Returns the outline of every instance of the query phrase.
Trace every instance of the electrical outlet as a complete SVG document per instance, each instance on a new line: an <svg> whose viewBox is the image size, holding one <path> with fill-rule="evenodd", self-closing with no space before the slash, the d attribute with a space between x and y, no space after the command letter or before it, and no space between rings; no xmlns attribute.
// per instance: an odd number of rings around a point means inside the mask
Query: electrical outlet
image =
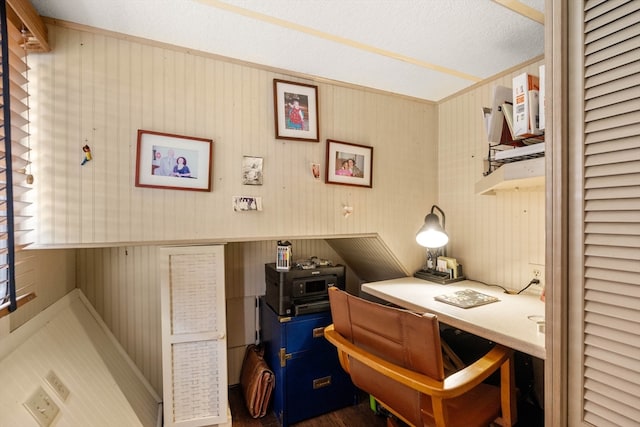
<svg viewBox="0 0 640 427"><path fill-rule="evenodd" d="M70 393L69 389L65 385L55 373L51 369L45 377L45 379L51 387L56 393L62 401L66 400Z"/></svg>
<svg viewBox="0 0 640 427"><path fill-rule="evenodd" d="M55 402L51 398L40 385L38 388L24 404L27 409L42 427L49 427L58 413L59 409Z"/></svg>
<svg viewBox="0 0 640 427"><path fill-rule="evenodd" d="M538 264L529 264L530 270L530 279L538 279L540 283L535 285L541 289L544 285L544 265Z"/></svg>

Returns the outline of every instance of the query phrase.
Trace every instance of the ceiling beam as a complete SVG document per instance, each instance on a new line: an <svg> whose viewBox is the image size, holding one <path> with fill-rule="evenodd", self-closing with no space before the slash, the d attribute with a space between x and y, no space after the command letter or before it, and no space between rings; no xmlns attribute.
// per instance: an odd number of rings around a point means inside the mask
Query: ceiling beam
<svg viewBox="0 0 640 427"><path fill-rule="evenodd" d="M48 41L48 31L46 25L29 0L7 0L7 3L10 8L15 14L19 20L19 22L13 22L19 30L24 26L30 34L37 42L31 40L27 40L27 50L35 50L45 52L51 51Z"/></svg>
<svg viewBox="0 0 640 427"><path fill-rule="evenodd" d="M493 0L494 2L503 6L519 14L543 25L544 25L544 13L537 10L517 0Z"/></svg>
<svg viewBox="0 0 640 427"><path fill-rule="evenodd" d="M390 51L318 30L271 16L226 3L218 0L195 0L204 4L231 12L236 14L293 30L354 48L401 61L438 72L454 76L468 81L477 82L482 81L481 77L475 76L456 70L448 68Z"/></svg>

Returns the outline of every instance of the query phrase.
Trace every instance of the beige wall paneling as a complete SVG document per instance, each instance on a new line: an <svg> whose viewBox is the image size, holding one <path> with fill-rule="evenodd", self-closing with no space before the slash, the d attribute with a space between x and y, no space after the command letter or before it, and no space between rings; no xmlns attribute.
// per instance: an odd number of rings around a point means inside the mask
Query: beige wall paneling
<svg viewBox="0 0 640 427"><path fill-rule="evenodd" d="M159 281L157 270L157 248L152 246L137 246L133 247L98 248L77 250L78 287L82 290L103 320L148 381L158 393L162 393L161 339L160 334L160 304Z"/></svg>
<svg viewBox="0 0 640 427"><path fill-rule="evenodd" d="M50 24L50 31L55 50L51 53L34 56L31 66L38 87L32 104L38 125L32 139L39 158L34 163L34 172L42 184L35 195L38 212L43 210L36 240L40 247L114 245L131 242L264 240L280 236L303 237L337 236L378 233L409 271L419 268L423 254L412 239L437 191L431 184L437 175L437 158L432 155L437 136L436 106L429 103L319 82L320 143L274 139L272 78L309 82L298 78L167 47ZM136 132L140 128L214 139L213 191L209 193L141 188L134 187ZM326 138L374 146L373 189L326 184L313 180L308 167L313 160L324 165ZM242 155L260 156L265 159L264 186L242 186L240 179ZM233 195L261 195L264 203L264 212L233 213L230 202ZM89 143L95 156L92 161L80 167L82 144ZM355 213L345 220L341 211L344 204L353 205Z"/></svg>
<svg viewBox="0 0 640 427"><path fill-rule="evenodd" d="M20 264L24 261L28 269L22 274L16 276L17 286L21 287L22 280L36 284L31 291L35 291L37 298L26 304L9 316L9 331L0 331L0 338L6 333L13 331L64 296L75 288L76 277L75 264L76 250L26 250L16 253L16 262Z"/></svg>
<svg viewBox="0 0 640 427"><path fill-rule="evenodd" d="M345 260L347 265L355 272L355 280L349 269L347 271L347 277L346 290L358 296L361 292L360 287L361 283L404 277L413 273L404 269L395 256L378 236L372 237L365 236L356 238L346 238L326 239L327 243Z"/></svg>
<svg viewBox="0 0 640 427"><path fill-rule="evenodd" d="M457 258L463 265L465 275L469 278L518 290L526 285L531 279L530 264L544 265L544 187L499 191L493 196L483 196L474 194L474 186L483 176L487 151L487 141L481 112L482 106L490 106L494 85L512 87L511 77L525 71L538 76L539 62L480 85L460 95L444 101L439 105L438 185L439 191L438 204L446 214L446 229L450 236L448 255Z"/></svg>
<svg viewBox="0 0 640 427"><path fill-rule="evenodd" d="M12 348L12 352L0 352L3 368L0 372L0 376L3 386L0 392L0 425L13 426L38 425L22 405L38 387L43 387L60 410L52 425L69 426L91 425L96 427L117 425L153 427L157 425L160 399L132 367L94 313L89 304L78 290L66 295L11 335L8 346ZM44 380L49 371L53 371L69 390L69 396L63 401Z"/></svg>

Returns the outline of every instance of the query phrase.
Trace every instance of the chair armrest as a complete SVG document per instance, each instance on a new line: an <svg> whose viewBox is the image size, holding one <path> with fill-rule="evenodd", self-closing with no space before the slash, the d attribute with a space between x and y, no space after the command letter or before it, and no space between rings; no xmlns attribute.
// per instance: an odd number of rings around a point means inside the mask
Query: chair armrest
<svg viewBox="0 0 640 427"><path fill-rule="evenodd" d="M493 348L482 357L463 369L452 374L444 379L444 389L455 393L455 395L462 394L478 385L496 371L506 362L510 360L513 354L513 350L497 343Z"/></svg>
<svg viewBox="0 0 640 427"><path fill-rule="evenodd" d="M510 359L513 351L498 344L483 357L462 370L455 373L441 381L437 381L430 377L402 367L369 353L350 342L335 330L333 323L325 328L324 333L325 338L335 346L341 352L380 373L415 390L428 395L445 399L451 398L461 395L476 386L498 369L502 364Z"/></svg>

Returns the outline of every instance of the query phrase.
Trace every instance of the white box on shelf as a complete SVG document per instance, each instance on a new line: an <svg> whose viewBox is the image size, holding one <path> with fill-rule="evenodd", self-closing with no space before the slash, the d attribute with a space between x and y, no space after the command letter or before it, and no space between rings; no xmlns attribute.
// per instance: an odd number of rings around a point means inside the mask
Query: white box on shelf
<svg viewBox="0 0 640 427"><path fill-rule="evenodd" d="M539 77L527 73L523 73L513 78L513 128L514 136L524 138L542 134L539 128Z"/></svg>
<svg viewBox="0 0 640 427"><path fill-rule="evenodd" d="M512 100L512 89L504 86L496 86L493 90L493 96L491 109L483 110L487 134L487 139L489 143L494 143L498 144L502 142L504 117L501 105Z"/></svg>

